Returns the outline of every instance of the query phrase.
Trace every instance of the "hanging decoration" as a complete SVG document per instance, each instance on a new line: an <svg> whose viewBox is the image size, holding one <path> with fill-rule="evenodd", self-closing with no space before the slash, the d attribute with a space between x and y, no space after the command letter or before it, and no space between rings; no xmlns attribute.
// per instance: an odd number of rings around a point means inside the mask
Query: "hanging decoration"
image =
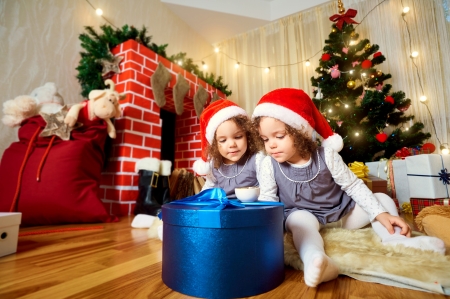
<svg viewBox="0 0 450 299"><path fill-rule="evenodd" d="M342 52L346 54L348 54L349 47L348 49L348 47L344 47L343 49L342 47Z"/></svg>
<svg viewBox="0 0 450 299"><path fill-rule="evenodd" d="M381 52L377 52L373 54L373 58L375 58L380 56L383 54Z"/></svg>
<svg viewBox="0 0 450 299"><path fill-rule="evenodd" d="M391 103L389 104L394 104L395 102L393 97L391 96L386 96L385 101L386 102Z"/></svg>
<svg viewBox="0 0 450 299"><path fill-rule="evenodd" d="M160 62L157 67L154 73L151 77L151 85L155 101L158 106L159 107L163 107L166 103L166 99L164 90L172 78L170 73L162 63Z"/></svg>
<svg viewBox="0 0 450 299"><path fill-rule="evenodd" d="M190 87L189 83L180 72L177 75L177 81L173 89L173 99L175 106L175 111L177 115L181 115L183 113L184 109L184 99L187 94L188 94Z"/></svg>
<svg viewBox="0 0 450 299"><path fill-rule="evenodd" d="M398 106L398 110L402 112L404 112L408 110L411 105L410 103L400 106Z"/></svg>
<svg viewBox="0 0 450 299"><path fill-rule="evenodd" d="M385 133L380 129L379 128L379 132L380 133L376 134L375 138L381 143L384 143L387 139L388 137L386 133Z"/></svg>
<svg viewBox="0 0 450 299"><path fill-rule="evenodd" d="M372 67L372 61L367 59L365 60L361 63L361 67L364 69L368 69Z"/></svg>
<svg viewBox="0 0 450 299"><path fill-rule="evenodd" d="M102 65L102 77L103 79L107 79L111 78L114 74L118 74L120 73L120 69L119 65L123 58L122 56L115 56L110 52L109 51L109 56L113 58L101 58L96 60L96 62Z"/></svg>
<svg viewBox="0 0 450 299"><path fill-rule="evenodd" d="M322 56L321 60L324 61L329 61L331 59L331 55L327 53L324 53Z"/></svg>
<svg viewBox="0 0 450 299"><path fill-rule="evenodd" d="M343 122L344 121L336 121L336 125L337 123L338 127L342 127L341 126Z"/></svg>
<svg viewBox="0 0 450 299"><path fill-rule="evenodd" d="M352 9L348 9L346 13L341 15L337 14L334 15L329 18L332 22L336 22L336 27L340 30L342 30L342 27L344 23L351 24L359 24L359 23L353 20L357 13L357 10Z"/></svg>
<svg viewBox="0 0 450 299"><path fill-rule="evenodd" d="M355 81L351 80L350 79L347 83L347 87L350 89L354 89L356 85Z"/></svg>
<svg viewBox="0 0 450 299"><path fill-rule="evenodd" d="M341 74L338 68L340 66L338 65L334 65L334 66L330 68L331 77L335 79L340 77Z"/></svg>

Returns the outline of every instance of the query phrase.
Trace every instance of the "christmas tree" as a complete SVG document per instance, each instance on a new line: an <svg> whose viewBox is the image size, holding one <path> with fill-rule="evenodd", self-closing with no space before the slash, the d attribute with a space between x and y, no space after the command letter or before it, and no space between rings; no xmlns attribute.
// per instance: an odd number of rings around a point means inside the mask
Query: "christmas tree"
<svg viewBox="0 0 450 299"><path fill-rule="evenodd" d="M413 123L414 115L404 115L411 104L411 100L405 97L405 93L401 91L392 92L392 86L384 82L392 77L376 67L386 60L378 45L373 44L367 39L358 40L360 35L355 31L353 24L358 24L352 18L356 16L356 10L349 9L345 14L335 15L330 18L334 23L324 48L319 67L315 70L320 76L310 78L315 89L313 100L316 106L328 120L333 130L344 139L344 147L340 153L346 164L356 161L367 162L391 157L399 150L405 147L414 148L422 145L424 140L432 136L428 133L421 132L425 125L419 122Z"/></svg>

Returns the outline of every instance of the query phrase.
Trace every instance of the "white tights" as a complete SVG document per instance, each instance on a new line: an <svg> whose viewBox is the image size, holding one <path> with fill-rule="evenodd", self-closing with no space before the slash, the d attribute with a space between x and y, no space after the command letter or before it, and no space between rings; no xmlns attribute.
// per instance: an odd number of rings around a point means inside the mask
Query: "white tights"
<svg viewBox="0 0 450 299"><path fill-rule="evenodd" d="M337 266L325 253L323 240L319 232L321 226L316 218L312 213L302 210L291 213L288 217L285 224L287 231L292 232L294 244L304 265L304 279L307 286L315 287L322 282L328 281L336 278L339 274L339 270ZM412 247L427 250L432 250L444 254L445 248L443 241L437 238L425 236L408 238L400 234L401 229L398 227L394 227L395 232L391 235L385 227L377 221L372 221L372 228L381 239L383 244L402 244L407 247ZM370 223L369 216L360 206L356 204L355 208L338 222L326 226L336 226L348 229L356 229L361 228ZM392 215L398 216L397 209L393 200L385 194L381 193L375 193L375 195L384 208Z"/></svg>

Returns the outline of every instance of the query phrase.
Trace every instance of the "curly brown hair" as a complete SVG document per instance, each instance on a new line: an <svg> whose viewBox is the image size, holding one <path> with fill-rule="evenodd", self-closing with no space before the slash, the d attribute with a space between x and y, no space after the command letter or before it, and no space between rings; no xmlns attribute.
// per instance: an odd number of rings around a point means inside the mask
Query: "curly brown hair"
<svg viewBox="0 0 450 299"><path fill-rule="evenodd" d="M260 139L251 120L247 116L243 115L239 115L232 117L227 120L232 120L237 126L245 132L247 140L247 146L246 155L252 155L257 152L259 148L257 144L257 140ZM222 163L222 156L219 151L217 142L216 137L215 133L212 144L208 146L207 151L210 157L214 162L214 167L219 168Z"/></svg>
<svg viewBox="0 0 450 299"><path fill-rule="evenodd" d="M311 154L317 147L317 143L311 139L311 138L307 133L304 128L300 129L296 129L280 120L276 119L281 122L285 125L286 133L288 135L292 138L294 144L293 145L297 150L299 154L302 158L309 158ZM254 118L253 123L254 126L258 131L261 120L266 116L262 116ZM261 137L258 137L258 149L266 152L264 142Z"/></svg>

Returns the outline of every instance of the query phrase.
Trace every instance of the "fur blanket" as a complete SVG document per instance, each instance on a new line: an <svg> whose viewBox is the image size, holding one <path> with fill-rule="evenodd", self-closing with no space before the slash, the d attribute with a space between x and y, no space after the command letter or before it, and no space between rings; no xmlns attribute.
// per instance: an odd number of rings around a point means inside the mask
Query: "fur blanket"
<svg viewBox="0 0 450 299"><path fill-rule="evenodd" d="M320 231L324 240L326 253L336 262L340 269L340 273L362 281L371 282L417 290L450 295L450 255L443 256L430 251L423 251L411 248L407 248L401 245L393 246L385 246L381 244L380 239L371 228L367 228L356 230L349 230L338 228L331 228ZM303 270L303 265L293 244L292 235L286 232L284 242L284 254L285 264L299 270Z"/></svg>

